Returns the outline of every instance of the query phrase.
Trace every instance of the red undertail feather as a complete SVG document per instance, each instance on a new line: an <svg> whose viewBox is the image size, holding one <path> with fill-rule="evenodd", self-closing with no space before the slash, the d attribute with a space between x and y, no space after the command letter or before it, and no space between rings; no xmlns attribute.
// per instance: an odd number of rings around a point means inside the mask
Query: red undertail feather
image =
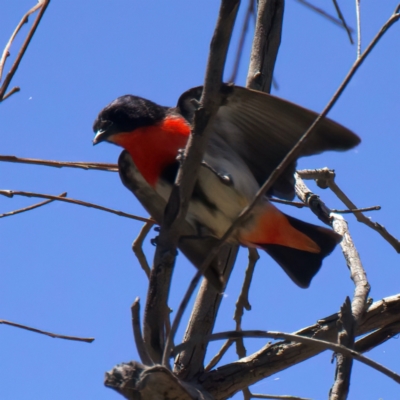
<svg viewBox="0 0 400 400"><path fill-rule="evenodd" d="M322 227L307 223L282 213L272 205L268 204L264 213L257 217L257 220L253 226L251 232L247 232L241 236L241 241L251 246L260 248L264 250L280 265L293 281L301 287L305 288L309 286L312 279L320 268L324 258L332 252L337 244L341 241L342 237L332 230Z"/></svg>

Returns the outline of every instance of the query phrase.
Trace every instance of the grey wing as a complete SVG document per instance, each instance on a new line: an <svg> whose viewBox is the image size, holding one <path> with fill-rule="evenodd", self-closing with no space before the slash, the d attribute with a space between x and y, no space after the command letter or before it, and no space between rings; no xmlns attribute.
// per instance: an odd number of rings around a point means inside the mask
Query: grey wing
<svg viewBox="0 0 400 400"><path fill-rule="evenodd" d="M318 116L318 114L295 104L268 94L240 87L223 86L227 97L218 112L213 127L213 133L210 140L210 146L221 141L215 138L220 136L224 141L246 164L259 184L262 185L276 167ZM300 157L319 153L329 150L344 151L356 146L360 141L359 137L346 128L326 117L321 121L301 152ZM294 181L293 174L297 163L293 162L284 172L275 184L270 193L288 199L294 198ZM200 99L202 88L198 87L185 92L181 97L178 103L178 109L188 120L192 120L195 107L190 100L193 98Z"/></svg>

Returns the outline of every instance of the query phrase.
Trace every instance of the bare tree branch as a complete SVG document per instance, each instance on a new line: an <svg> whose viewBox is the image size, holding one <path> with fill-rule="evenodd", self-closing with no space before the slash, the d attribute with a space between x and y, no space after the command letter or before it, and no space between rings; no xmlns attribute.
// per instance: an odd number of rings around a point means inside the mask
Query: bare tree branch
<svg viewBox="0 0 400 400"><path fill-rule="evenodd" d="M39 9L40 10L28 33L26 38L10 70L7 74L5 79L0 89L0 102L7 98L12 94L20 90L16 87L11 89L9 93L5 94L11 81L30 42L34 34L39 23L45 12L50 0L39 0L37 4L28 11L22 18L20 22L17 26L10 39L6 45L2 56L0 60L0 81L3 72L6 59L10 55L9 50L17 34L20 30L23 25L28 21L28 17L32 14Z"/></svg>
<svg viewBox="0 0 400 400"><path fill-rule="evenodd" d="M280 43L281 39L281 34L284 6L284 0L278 0L274 1L266 0L259 0L258 3L256 26L251 54L246 86L253 89L270 93L271 85L273 77L273 72Z"/></svg>
<svg viewBox="0 0 400 400"><path fill-rule="evenodd" d="M42 198L60 201L87 207L96 209L114 214L119 216L128 218L144 222L149 222L154 223L153 219L148 219L131 214L101 206L96 204L87 202L80 200L58 196L32 192L20 191L4 190L0 190L0 195L11 198L14 196L18 196L31 197Z"/></svg>
<svg viewBox="0 0 400 400"><path fill-rule="evenodd" d="M337 2L337 0L333 0L334 5L339 18L341 20L344 27L345 28L349 38L351 44L355 44L354 43L352 36L353 29L349 27L345 20L345 19Z"/></svg>
<svg viewBox="0 0 400 400"><path fill-rule="evenodd" d="M203 373L199 378L204 388L217 399L228 398L243 388L253 384L260 380L279 372L314 356L324 351L320 347L313 344L302 344L284 341L267 344L260 350L242 360L222 366L215 370ZM372 304L364 314L356 331L357 337L381 328L383 326L400 322L400 294L382 299ZM336 342L338 333L337 326L338 315L333 315L319 320L318 323L295 332L296 334L320 339L327 341ZM357 342L355 348L357 349Z"/></svg>
<svg viewBox="0 0 400 400"><path fill-rule="evenodd" d="M39 159L23 158L14 156L0 155L0 161L6 162L10 162L27 164L40 165L60 168L65 167L85 169L87 170L90 169L106 171L114 172L118 172L118 168L117 164L104 163L90 162L79 162L57 161Z"/></svg>
<svg viewBox="0 0 400 400"><path fill-rule="evenodd" d="M346 400L348 395L350 385L350 381L353 359L340 353L335 354L337 363L335 373L335 381L329 393L329 400ZM355 319L352 313L352 306L349 297L346 297L346 299L340 310L338 324L338 342L339 344L348 348L353 348L354 344L354 335Z"/></svg>
<svg viewBox="0 0 400 400"><path fill-rule="evenodd" d="M145 273L148 278L150 278L150 268L145 255L142 248L143 244L143 242L154 224L154 222L146 222L143 226L139 234L132 244L132 249L135 255L138 260L141 267Z"/></svg>
<svg viewBox="0 0 400 400"><path fill-rule="evenodd" d="M183 342L189 341L195 335L199 335L205 339L198 342L192 343L181 353L176 357L174 371L180 379L190 380L200 373L204 371L204 360L206 353L208 344L206 337L212 333L221 302L224 294L217 290L207 279L204 278L195 301L186 331L184 335ZM225 283L228 282L230 275L235 264L236 258L238 251L238 246L226 245L218 255L218 266ZM222 290L226 289L223 286Z"/></svg>
<svg viewBox="0 0 400 400"><path fill-rule="evenodd" d="M296 184L295 188L297 196L308 205L318 218L329 225L332 225L335 231L342 236L341 246L347 265L350 270L352 279L355 285L354 297L352 302L347 298L345 304L342 306L338 323L340 327L338 338L338 342L348 348L353 348L355 330L366 308L370 287L358 253L355 247L349 232L347 223L341 216L333 214L329 208L313 193L307 187L297 173L296 176ZM341 354L337 354L337 366L335 374L335 382L330 392L330 400L345 400L348 394L350 382L350 377L352 365L352 359Z"/></svg>
<svg viewBox="0 0 400 400"><path fill-rule="evenodd" d="M254 8L255 0L248 0L248 7L244 19L240 38L238 44L234 64L232 72L230 77L227 81L234 83L236 80L238 72L242 54L245 40L247 33L251 17L254 16Z"/></svg>
<svg viewBox="0 0 400 400"><path fill-rule="evenodd" d="M266 399L285 400L310 400L312 399L294 396L286 395L274 395L254 394L253 392L252 397L253 398L262 399Z"/></svg>
<svg viewBox="0 0 400 400"><path fill-rule="evenodd" d="M210 51L203 90L199 106L194 115L193 129L184 153L184 157L168 202L158 241L149 288L145 318L145 340L155 355L151 357L158 361L157 357L161 357L165 366L168 361L173 339L184 310L179 309L173 323L165 345L162 344L163 322L170 284L171 275L180 234L180 227L185 218L191 196L210 133L211 124L218 110L224 96L221 89L224 67L231 36L239 5L239 0L222 0L217 23L210 47Z"/></svg>
<svg viewBox="0 0 400 400"><path fill-rule="evenodd" d="M206 372L209 371L215 367L219 362L233 343L233 340L229 339L221 346L221 347L217 354L211 359L209 363L204 369Z"/></svg>
<svg viewBox="0 0 400 400"><path fill-rule="evenodd" d="M325 18L334 24L345 29L349 37L350 43L353 44L352 33L353 29L349 27L344 19L339 7L336 2L336 0L334 0L335 6L338 13L339 19L335 17L328 13L324 10L305 0L296 0L296 1L312 10L313 11Z"/></svg>
<svg viewBox="0 0 400 400"><path fill-rule="evenodd" d="M356 209L357 207L338 186L334 181L335 175L334 171L330 170L327 168L323 168L318 170L308 170L296 171L303 179L315 179L318 186L322 188L329 187L342 202L350 209ZM400 254L400 241L388 232L384 226L376 222L372 222L370 219L360 212L353 213L357 220L363 223L380 234L388 243L392 245L395 250Z"/></svg>
<svg viewBox="0 0 400 400"><path fill-rule="evenodd" d="M77 341L89 343L93 342L96 339L92 338L84 338L72 336L62 335L49 332L41 330L24 325L5 320L1 319L0 320L0 324L3 324L15 327L33 332L48 336L54 338L69 340L73 341Z"/></svg>
<svg viewBox="0 0 400 400"><path fill-rule="evenodd" d="M55 200L47 200L43 202L42 202L23 208L9 212L1 214L0 213L0 218L4 218L4 217L16 215L20 213L32 210L40 207L50 203L54 201ZM65 197L67 194L67 192L65 192L61 194L57 197Z"/></svg>
<svg viewBox="0 0 400 400"><path fill-rule="evenodd" d="M150 366L154 364L149 355L143 340L140 324L140 302L139 297L137 297L131 307L132 325L135 343L139 356L141 360L145 365Z"/></svg>
<svg viewBox="0 0 400 400"><path fill-rule="evenodd" d="M323 340L292 334L282 332L251 330L247 330L245 331L230 331L222 332L210 335L207 339L210 341L225 339L250 338L263 338L284 339L288 341L314 345L321 350L329 349L355 359L365 364L387 376L396 382L400 384L400 375L378 363L353 350L347 348L339 344L337 344ZM188 343L178 345L174 349L174 353L181 351ZM193 337L191 340L195 341L201 339L198 337Z"/></svg>
<svg viewBox="0 0 400 400"><path fill-rule="evenodd" d="M357 25L357 59L360 58L361 54L361 24L360 5L360 0L356 0L356 7Z"/></svg>

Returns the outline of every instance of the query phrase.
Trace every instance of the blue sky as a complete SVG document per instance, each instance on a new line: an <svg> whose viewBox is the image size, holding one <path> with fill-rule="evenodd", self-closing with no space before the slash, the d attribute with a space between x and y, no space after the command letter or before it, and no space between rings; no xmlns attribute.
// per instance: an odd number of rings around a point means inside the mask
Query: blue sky
<svg viewBox="0 0 400 400"><path fill-rule="evenodd" d="M93 344L86 344L53 339L7 326L0 326L0 398L6 400L33 399L118 399L119 395L102 385L104 373L118 363L138 358L131 333L130 306L137 295L145 301L147 282L131 251L131 244L141 228L141 223L95 210L62 203L53 203L42 208L0 220L0 248L2 259L0 274L0 318L58 333L97 338ZM22 90L1 104L0 154L56 160L116 162L120 150L113 145L92 146L92 123L100 109L117 96L130 93L145 97L163 105L174 105L182 91L202 83L209 45L218 10L218 2L209 0L198 2L124 1L110 2L89 0L64 2L52 0L12 83ZM363 142L357 149L344 153L330 153L301 160L300 168L330 167L336 171L338 184L359 207L381 205L383 210L368 214L400 238L397 177L399 166L400 63L399 50L399 22L383 37L329 115L361 136ZM287 1L282 42L275 73L279 86L275 94L317 111L322 110L356 59L356 47L350 45L345 32L293 1ZM257 266L250 298L253 310L244 315L243 329L295 331L337 311L347 295L352 296L354 288L339 247L326 261L308 290L298 289L268 256L263 254ZM123 187L115 173L0 163L0 188L57 194L67 191L68 196L147 217L133 195ZM399 255L376 233L348 216L349 227L372 287L370 295L375 301L400 292ZM325 398L333 381L335 365L330 363L331 352L326 353L258 383L251 389L257 393L289 394L317 399ZM400 389L392 380L356 362L353 371L350 399L399 399ZM232 315L247 261L247 253L242 250L225 295L215 331L234 329ZM371 1L362 2L363 49L393 12L397 2L388 0L377 5ZM22 15L35 1L5 1L0 24L0 46L4 46ZM176 310L187 284L196 271L181 255L176 266L170 306ZM392 339L367 355L395 371L400 372L399 341ZM0 197L0 213L36 203L34 199ZM251 41L247 40L237 83L244 85ZM311 185L331 208L344 208L334 196ZM355 27L354 4L340 1L350 26ZM294 210L285 208L285 212L318 224L318 220L306 210ZM264 345L264 340L246 341L249 354ZM26 26L12 48L8 68L27 30ZM144 250L151 261L154 250L147 239ZM331 2L314 2L334 14ZM226 70L230 74L235 46L232 47ZM233 361L236 356L232 350L222 362ZM210 358L221 343L210 345ZM183 324L175 340L180 341L184 328Z"/></svg>

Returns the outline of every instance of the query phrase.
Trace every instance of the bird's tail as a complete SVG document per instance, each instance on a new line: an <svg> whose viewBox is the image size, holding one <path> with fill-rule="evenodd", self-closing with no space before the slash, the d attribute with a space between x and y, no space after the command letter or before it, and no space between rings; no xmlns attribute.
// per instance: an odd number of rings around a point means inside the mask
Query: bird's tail
<svg viewBox="0 0 400 400"><path fill-rule="evenodd" d="M313 278L320 268L324 258L332 252L337 244L341 241L342 237L332 230L322 227L307 223L287 215L281 212L269 202L262 213L257 215L256 221L252 224L252 228L241 232L240 241L248 246L261 248L267 252L284 270L293 281L302 288L307 288Z"/></svg>

